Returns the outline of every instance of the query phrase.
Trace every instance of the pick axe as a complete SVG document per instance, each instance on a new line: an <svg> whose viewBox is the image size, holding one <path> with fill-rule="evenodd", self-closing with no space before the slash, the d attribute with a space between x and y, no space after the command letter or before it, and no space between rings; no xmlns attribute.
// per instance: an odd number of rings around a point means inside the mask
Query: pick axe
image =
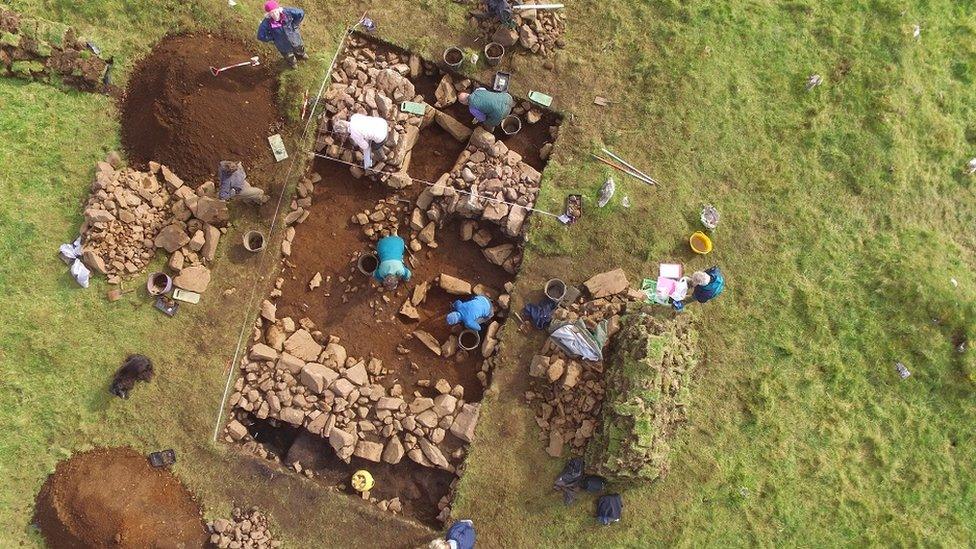
<svg viewBox="0 0 976 549"><path fill-rule="evenodd" d="M211 66L210 70L213 76L216 77L222 72L233 68L245 66L256 66L260 65L259 56L255 56L250 58L250 60L220 68L218 68Z"/></svg>

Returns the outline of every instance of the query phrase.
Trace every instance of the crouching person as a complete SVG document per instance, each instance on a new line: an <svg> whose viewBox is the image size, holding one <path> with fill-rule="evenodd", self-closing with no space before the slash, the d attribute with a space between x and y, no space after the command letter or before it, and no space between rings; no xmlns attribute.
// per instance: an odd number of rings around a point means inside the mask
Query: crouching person
<svg viewBox="0 0 976 549"><path fill-rule="evenodd" d="M383 284L384 288L390 291L395 290L401 281L409 281L412 274L403 261L405 250L404 240L398 236L388 236L379 240L377 244L377 254L379 263L374 273L374 278Z"/></svg>
<svg viewBox="0 0 976 549"><path fill-rule="evenodd" d="M251 186L248 182L241 162L221 161L218 165L218 177L220 184L218 195L219 199L227 201L236 198L243 202L256 205L264 204L269 198L262 189Z"/></svg>

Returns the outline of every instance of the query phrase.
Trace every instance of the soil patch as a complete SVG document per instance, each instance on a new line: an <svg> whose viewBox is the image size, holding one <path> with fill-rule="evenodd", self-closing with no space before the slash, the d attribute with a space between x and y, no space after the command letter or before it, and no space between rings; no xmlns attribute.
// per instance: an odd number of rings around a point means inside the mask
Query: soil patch
<svg viewBox="0 0 976 549"><path fill-rule="evenodd" d="M35 519L48 546L61 548L144 547L203 547L207 540L199 506L191 494L170 471L151 467L145 456L129 448L95 449L76 455L60 463L41 489L37 502Z"/></svg>
<svg viewBox="0 0 976 549"><path fill-rule="evenodd" d="M449 223L437 232L438 249L418 251L412 279L392 294L383 292L355 267L355 254L371 250L372 244L363 234L361 227L349 221L352 216L372 207L393 192L381 184L365 179L355 179L344 165L320 159L314 170L323 177L323 182L316 186L309 218L297 228L289 260L297 267L288 270L277 306L279 316L308 317L329 334L338 336L351 356L380 358L387 369L395 369L399 375L387 377L384 387L400 383L407 392L428 390L415 386L418 380L444 379L453 384L462 384L466 401L473 402L480 400L484 388L476 376L482 361L480 353L463 353L450 360L433 355L418 339L407 338L417 328L426 331L442 342L459 329L448 326L444 318L456 296L451 296L432 285L419 309L420 321L407 323L397 312L415 286L444 273L503 292L504 284L513 277L501 268L486 261L479 246L473 242L461 240L458 223ZM310 292L307 283L319 272L323 279L322 286ZM397 195L412 200L422 189L417 185ZM345 294L343 289L351 283L359 289ZM409 355L396 351L399 344L409 350ZM406 226L410 219L401 219L401 226ZM423 164L411 162L420 170Z"/></svg>
<svg viewBox="0 0 976 549"><path fill-rule="evenodd" d="M244 41L203 33L168 36L160 42L149 55L137 64L122 101L122 142L132 164L142 166L154 161L167 165L193 187L215 177L217 163L222 160L242 161L248 168L271 154L266 137L278 132L282 124L276 101L277 79L269 65L249 66L232 69L214 77L209 70L211 66L219 67L247 60L255 54Z"/></svg>
<svg viewBox="0 0 976 549"><path fill-rule="evenodd" d="M434 528L442 527L437 518L440 511L438 504L450 491L455 475L447 472L406 461L396 465L370 462L354 456L348 464L338 458L327 439L313 435L306 430L281 424L275 426L266 421L256 420L248 428L255 440L280 457L283 463L290 466L296 462L300 463L302 468L314 471L314 481L329 487L336 487L345 493L359 496L350 486L350 478L358 470L368 470L374 479L375 485L370 491L370 497L377 500L390 500L398 498L402 507L402 513Z"/></svg>

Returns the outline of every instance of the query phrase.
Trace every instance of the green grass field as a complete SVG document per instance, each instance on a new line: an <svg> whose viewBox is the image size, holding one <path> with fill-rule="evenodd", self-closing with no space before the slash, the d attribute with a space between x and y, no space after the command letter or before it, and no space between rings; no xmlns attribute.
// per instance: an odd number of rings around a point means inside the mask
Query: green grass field
<svg viewBox="0 0 976 549"><path fill-rule="evenodd" d="M514 67L516 91L545 90L569 116L548 171L540 207L556 212L569 191L590 196L584 219L570 228L536 217L517 293L526 294L552 275L578 282L607 267L623 266L636 284L663 260L684 260L690 268L721 264L730 286L721 299L692 311L701 326L705 362L694 385L691 415L666 478L648 486L624 486L625 520L608 528L596 527L588 501L566 509L549 486L561 464L545 455L530 411L524 404L526 357L543 342L510 329L456 506L456 514L473 517L485 547L577 546L886 545L967 546L976 539L976 452L973 441L976 317L976 182L961 171L976 151L976 26L972 2L871 1L693 2L628 0L612 3L587 0L569 4L568 47L555 58L556 71L544 71L539 59L517 58ZM245 301L221 301L219 290L256 276L243 265L218 264L219 283L196 312L170 322L134 299L108 305L103 282L79 291L56 256L57 245L75 238L93 164L119 143L115 107L108 98L0 78L0 432L0 546L40 542L29 526L35 492L58 460L91 445L130 444L143 450L172 445L186 457L176 468L212 515L259 496L265 486L234 476L234 456L208 442ZM13 8L76 25L118 56L123 72L166 32L200 26L250 34L257 1L230 10L223 2L189 7L173 2L14 0ZM466 27L465 7L446 0L394 1L372 11L384 37L434 56ZM353 542L339 527L370 524L333 495L322 493L314 506L280 501L271 511L287 541L332 546ZM109 400L105 387L122 354L153 348L169 372L126 403ZM658 189L613 176L634 206L596 208L594 196L608 172L587 155L605 144L660 180ZM348 3L307 2L309 39L320 67L330 59L339 29L365 9ZM704 202L714 203L724 215L708 260L692 257L686 245ZM312 68L288 77L287 92L303 88L319 76ZM914 373L900 382L893 367L899 360ZM805 80L821 73L824 84L806 93ZM612 99L610 108L591 105L594 94Z"/></svg>

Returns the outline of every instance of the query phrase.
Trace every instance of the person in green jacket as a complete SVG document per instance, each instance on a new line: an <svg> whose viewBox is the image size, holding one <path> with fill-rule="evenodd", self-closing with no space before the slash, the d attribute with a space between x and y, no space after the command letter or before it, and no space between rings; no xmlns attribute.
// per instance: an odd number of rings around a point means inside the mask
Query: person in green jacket
<svg viewBox="0 0 976 549"><path fill-rule="evenodd" d="M458 94L458 100L463 104L468 105L470 113L489 130L493 130L503 119L511 113L514 103L512 96L506 92L497 92L489 90L483 87L479 87L469 94L465 93Z"/></svg>

